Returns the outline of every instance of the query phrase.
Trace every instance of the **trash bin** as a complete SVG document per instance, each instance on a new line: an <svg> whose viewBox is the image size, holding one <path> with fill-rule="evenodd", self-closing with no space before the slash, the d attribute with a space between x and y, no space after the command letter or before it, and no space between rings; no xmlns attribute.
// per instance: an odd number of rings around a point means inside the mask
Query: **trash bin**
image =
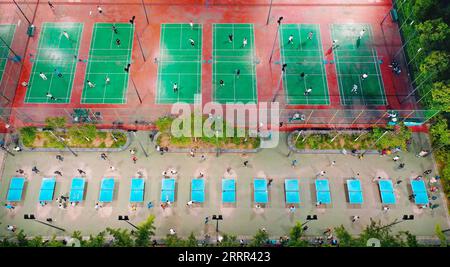
<svg viewBox="0 0 450 267"><path fill-rule="evenodd" d="M33 37L35 33L35 29L36 29L35 25L31 25L28 27L27 34L28 35L31 37Z"/></svg>

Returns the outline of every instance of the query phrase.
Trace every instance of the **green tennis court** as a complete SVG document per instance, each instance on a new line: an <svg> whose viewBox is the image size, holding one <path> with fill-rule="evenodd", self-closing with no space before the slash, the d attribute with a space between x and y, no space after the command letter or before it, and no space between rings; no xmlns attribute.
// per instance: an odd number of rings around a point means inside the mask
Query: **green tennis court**
<svg viewBox="0 0 450 267"><path fill-rule="evenodd" d="M25 98L25 103L69 103L71 95L73 81L75 74L78 53L83 26L83 23L44 23L41 31L37 51L34 59L32 58L33 65L30 77L28 89ZM46 97L48 92L55 98ZM64 37L63 31L67 33L69 38ZM46 77L40 77L41 71Z"/></svg>
<svg viewBox="0 0 450 267"><path fill-rule="evenodd" d="M131 64L134 30L134 25L127 23L96 23L94 26L89 55L81 102L93 104L122 104L126 103L126 96L129 79L129 72L125 71L126 65ZM93 87L89 86L87 81L91 82ZM114 25L117 31L112 30Z"/></svg>
<svg viewBox="0 0 450 267"><path fill-rule="evenodd" d="M333 40L337 40L338 47L334 51L341 101L341 105L386 105L387 103L381 73L379 66L380 62L377 57L376 51L373 47L373 36L372 29L370 24L334 24L332 27L332 36ZM363 28L367 32L360 38L358 37ZM361 74L367 74L367 78L362 79Z"/></svg>
<svg viewBox="0 0 450 267"><path fill-rule="evenodd" d="M254 33L253 24L213 24L213 87L213 100L219 103L234 103L238 102L247 103L257 103L257 97L256 66ZM248 41L244 46L244 37ZM232 41L229 40L230 33L232 36ZM222 79L223 84L219 84ZM237 75L238 70L241 72Z"/></svg>
<svg viewBox="0 0 450 267"><path fill-rule="evenodd" d="M8 46L10 46L12 42L15 33L16 25L12 24L3 24L1 25L0 26L0 39L1 37L0 44L0 83L1 83L6 66L10 53Z"/></svg>
<svg viewBox="0 0 450 267"><path fill-rule="evenodd" d="M307 105L327 105L330 103L325 69L324 65L323 52L319 25L311 24L281 24L280 40L279 42L280 46L281 60L283 64L287 64L283 77L283 82L286 98L288 104ZM311 92L305 93L307 89L311 89ZM292 41L288 40L292 35ZM303 72L304 76L300 76Z"/></svg>
<svg viewBox="0 0 450 267"><path fill-rule="evenodd" d="M158 74L156 103L162 104L166 104L179 102L192 103L201 101L201 83L202 63L201 59L202 55L202 24L194 24L192 29L189 24L161 24L160 55L158 62ZM193 46L190 40L195 41Z"/></svg>

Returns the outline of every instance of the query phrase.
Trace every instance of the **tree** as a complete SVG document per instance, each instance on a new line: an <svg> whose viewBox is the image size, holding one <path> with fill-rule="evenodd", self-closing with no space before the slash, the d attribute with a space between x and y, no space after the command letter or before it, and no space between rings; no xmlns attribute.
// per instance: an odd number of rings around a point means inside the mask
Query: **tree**
<svg viewBox="0 0 450 267"><path fill-rule="evenodd" d="M446 235L443 233L441 228L440 224L436 224L435 228L435 232L440 241L440 246L442 247L446 247L448 246L447 239Z"/></svg>
<svg viewBox="0 0 450 267"><path fill-rule="evenodd" d="M112 235L114 239L113 238L112 246L115 247L132 247L134 246L134 242L130 234L127 229L113 229L108 227L106 230Z"/></svg>
<svg viewBox="0 0 450 267"><path fill-rule="evenodd" d="M188 238L184 243L184 246L187 247L196 247L198 246L198 242L193 232L192 231Z"/></svg>
<svg viewBox="0 0 450 267"><path fill-rule="evenodd" d="M89 124L85 124L83 125L79 125L70 127L68 133L72 144L91 144L96 137L97 135L97 130L95 126L96 125Z"/></svg>
<svg viewBox="0 0 450 267"><path fill-rule="evenodd" d="M237 241L237 237L233 235L223 234L222 239L217 245L219 247L239 247L240 245L241 244Z"/></svg>
<svg viewBox="0 0 450 267"><path fill-rule="evenodd" d="M62 241L60 241L56 239L56 235L53 235L52 238L46 241L44 241L44 245L47 247L61 247L65 246Z"/></svg>
<svg viewBox="0 0 450 267"><path fill-rule="evenodd" d="M432 93L432 106L434 109L438 109L446 112L450 112L450 80L445 80L447 81L439 81L432 84L431 95Z"/></svg>
<svg viewBox="0 0 450 267"><path fill-rule="evenodd" d="M438 147L444 145L450 145L450 133L448 127L447 120L442 116L438 116L434 121L433 125L430 128L430 133L432 138L432 142L434 147Z"/></svg>
<svg viewBox="0 0 450 267"><path fill-rule="evenodd" d="M141 247L146 247L150 246L151 238L154 234L155 227L154 224L155 215L150 215L144 222L139 225L138 226L138 230L133 233L134 234L132 235L136 237L135 244L136 246Z"/></svg>
<svg viewBox="0 0 450 267"><path fill-rule="evenodd" d="M101 231L101 232L96 235L97 236L90 235L88 240L86 241L85 242L85 246L88 247L101 247L105 246L105 235L106 235L105 231Z"/></svg>
<svg viewBox="0 0 450 267"><path fill-rule="evenodd" d="M168 247L183 247L185 243L183 239L179 237L175 234L171 235L172 234L167 234L165 239L164 240L165 245Z"/></svg>
<svg viewBox="0 0 450 267"><path fill-rule="evenodd" d="M22 229L16 234L17 242L19 247L27 247L28 245L28 240L26 235Z"/></svg>
<svg viewBox="0 0 450 267"><path fill-rule="evenodd" d="M288 246L293 247L307 247L308 245L308 241L304 240L302 240L303 232L304 232L302 224L299 222L297 222L295 226L291 229L289 237L290 237L289 240Z"/></svg>
<svg viewBox="0 0 450 267"><path fill-rule="evenodd" d="M366 244L361 244L360 240L358 238L354 238L345 228L342 224L341 226L334 228L334 232L336 233L336 237L337 237L339 241L339 245L342 247L357 247L366 246Z"/></svg>
<svg viewBox="0 0 450 267"><path fill-rule="evenodd" d="M422 48L428 51L435 50L440 50L445 49L450 37L450 29L448 25L444 22L441 18L433 20L428 20L422 23L416 25L416 28L419 34L419 43Z"/></svg>
<svg viewBox="0 0 450 267"><path fill-rule="evenodd" d="M40 236L35 236L33 239L29 240L29 241L27 245L29 247L42 247L44 243L43 238Z"/></svg>
<svg viewBox="0 0 450 267"><path fill-rule="evenodd" d="M440 15L436 12L439 6L439 1L437 0L416 0L414 5L413 8L414 13L417 18L423 21L430 18L434 18Z"/></svg>
<svg viewBox="0 0 450 267"><path fill-rule="evenodd" d="M266 244L269 238L267 232L261 229L259 229L249 244L250 247L261 247Z"/></svg>
<svg viewBox="0 0 450 267"><path fill-rule="evenodd" d="M52 130L60 128L65 128L66 124L66 118L64 117L49 117L45 119L46 124L46 128L48 128Z"/></svg>
<svg viewBox="0 0 450 267"><path fill-rule="evenodd" d="M448 77L449 74L447 72L449 68L449 66L450 58L448 53L444 51L432 51L430 54L425 57L419 68L421 72L424 72L428 78L428 75L432 75L432 77L440 77L444 78Z"/></svg>

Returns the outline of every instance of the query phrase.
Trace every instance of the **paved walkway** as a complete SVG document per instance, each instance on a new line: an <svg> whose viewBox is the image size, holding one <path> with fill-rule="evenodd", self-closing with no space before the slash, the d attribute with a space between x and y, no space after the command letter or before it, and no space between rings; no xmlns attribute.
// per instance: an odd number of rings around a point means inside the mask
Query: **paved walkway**
<svg viewBox="0 0 450 267"><path fill-rule="evenodd" d="M108 227L132 228L126 222L116 220L118 215L128 215L131 222L137 224L151 214L156 214L156 237L165 236L170 228L174 228L182 236L187 236L192 232L199 237L207 233L214 237L216 223L212 220L205 226L204 217L222 213L224 219L219 225L220 231L244 237L252 237L258 228L265 227L271 236L276 237L287 234L297 220L304 222L307 214L318 214L318 220L309 222L308 235L321 234L327 227L343 225L355 234L362 230L371 217L386 224L400 218L405 214L415 214L415 220L403 222L392 227L393 231L408 230L419 236L434 236L435 223L440 223L443 229L449 228L447 211L441 192L437 193L438 199L432 202L439 205L435 210L419 209L407 199L411 192L409 180L434 166L431 157L417 158L414 153L398 153L407 166L402 170L398 170L391 157L367 154L362 161L350 155L305 155L293 154L287 159L286 135L281 135L281 142L277 148L264 150L256 154L221 154L218 159L214 154L207 154L207 161L201 162L199 153L193 159L187 154L166 154L161 156L154 150L147 133L141 132L137 135L150 153L147 159L136 142L131 145L137 149L138 162L133 164L129 151L108 154L110 161L103 161L97 153L84 152L75 157L69 153L64 153L64 162L58 162L55 157L56 153L26 152L16 153L15 157L7 156L0 184L0 201L4 204L11 178L20 167L26 171L27 181L22 202L13 212L0 208L0 236L10 235L6 230L6 224L13 224L31 234L51 235L64 233L44 225L23 219L23 214L34 213L38 219L52 218L54 225L65 228L70 233L75 230L81 230L83 235L94 234ZM78 176L77 167L87 172L87 185L84 202L79 206L59 209L56 201L41 208L38 202L39 189L42 177L53 176L55 169L63 172L63 178L58 175L54 198L69 192L72 177ZM162 172L171 166L177 169L176 201L172 207L163 211L159 206ZM146 179L145 202L153 201L155 208L138 207L137 211L131 211L129 203L130 179L139 170L143 170ZM395 182L400 178L403 182L395 187L397 202L387 213L383 213L378 188L372 180L376 176L391 177ZM252 180L256 177L274 178L269 195L270 203L266 209L256 210L252 202ZM283 184L284 178L299 177L302 204L292 215L285 205ZM237 180L237 207L221 207L221 178L229 176L226 172L226 167L231 167L233 175ZM316 208L314 178L323 169L330 181L332 204L326 208ZM190 199L190 180L203 170L206 178L206 202L200 207L187 208L186 204ZM96 211L94 206L98 198L101 177L112 176L117 180L113 202ZM360 207L354 207L348 204L345 186L345 180L358 174L363 186L364 204ZM30 169L35 165L42 171L40 175L33 174ZM428 142L425 135L417 135L415 141ZM351 224L352 215L360 215L360 221ZM293 159L297 159L299 163L295 169L290 166ZM243 160L249 160L250 167L243 167ZM413 144L414 149L419 149L423 144ZM116 171L110 171L110 165L115 167ZM330 166L334 159L337 165Z"/></svg>

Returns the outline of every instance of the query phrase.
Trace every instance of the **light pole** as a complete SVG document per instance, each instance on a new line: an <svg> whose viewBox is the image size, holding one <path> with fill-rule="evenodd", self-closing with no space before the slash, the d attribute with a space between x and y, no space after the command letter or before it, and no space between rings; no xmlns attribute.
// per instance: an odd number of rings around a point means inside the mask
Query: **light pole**
<svg viewBox="0 0 450 267"><path fill-rule="evenodd" d="M280 90L281 90L281 85L282 79L286 69L287 65L288 64L283 64L282 66L281 73L278 83L274 96L272 100L272 102L275 102Z"/></svg>
<svg viewBox="0 0 450 267"><path fill-rule="evenodd" d="M133 227L138 230L139 228L135 225L129 222L129 217L126 215L119 215L118 218L119 221L124 221L126 222Z"/></svg>
<svg viewBox="0 0 450 267"><path fill-rule="evenodd" d="M279 29L281 24L281 22L283 18L281 15L277 21L278 27L277 25L277 30L273 45L269 61L269 63L271 63L274 50L276 41L278 36Z"/></svg>
<svg viewBox="0 0 450 267"><path fill-rule="evenodd" d="M402 220L395 219L393 222L385 226L378 228L379 230L393 226L393 225L401 223L408 220L414 220L414 215L403 215Z"/></svg>
<svg viewBox="0 0 450 267"><path fill-rule="evenodd" d="M268 13L266 24L267 26L269 24L270 14L271 14L272 4L273 0L270 0L269 12Z"/></svg>
<svg viewBox="0 0 450 267"><path fill-rule="evenodd" d="M218 243L219 241L219 221L222 220L223 220L223 219L222 215L213 215L212 218L212 220L216 220L216 239Z"/></svg>
<svg viewBox="0 0 450 267"><path fill-rule="evenodd" d="M304 222L301 226L303 227L304 226L311 221L316 220L318 219L317 215L307 215L306 222Z"/></svg>
<svg viewBox="0 0 450 267"><path fill-rule="evenodd" d="M24 214L24 219L27 220L32 220L45 225L51 227L65 232L66 230L64 229L50 224L39 220L35 218L35 215L33 214Z"/></svg>
<svg viewBox="0 0 450 267"><path fill-rule="evenodd" d="M138 131L136 130L128 130L129 132L133 132L133 134L136 140L140 146L145 156L148 157L148 155L144 147L140 141L137 137L136 132Z"/></svg>
<svg viewBox="0 0 450 267"><path fill-rule="evenodd" d="M220 151L218 138L219 134L219 132L217 129L216 134L216 157L220 156L219 155L219 151Z"/></svg>

